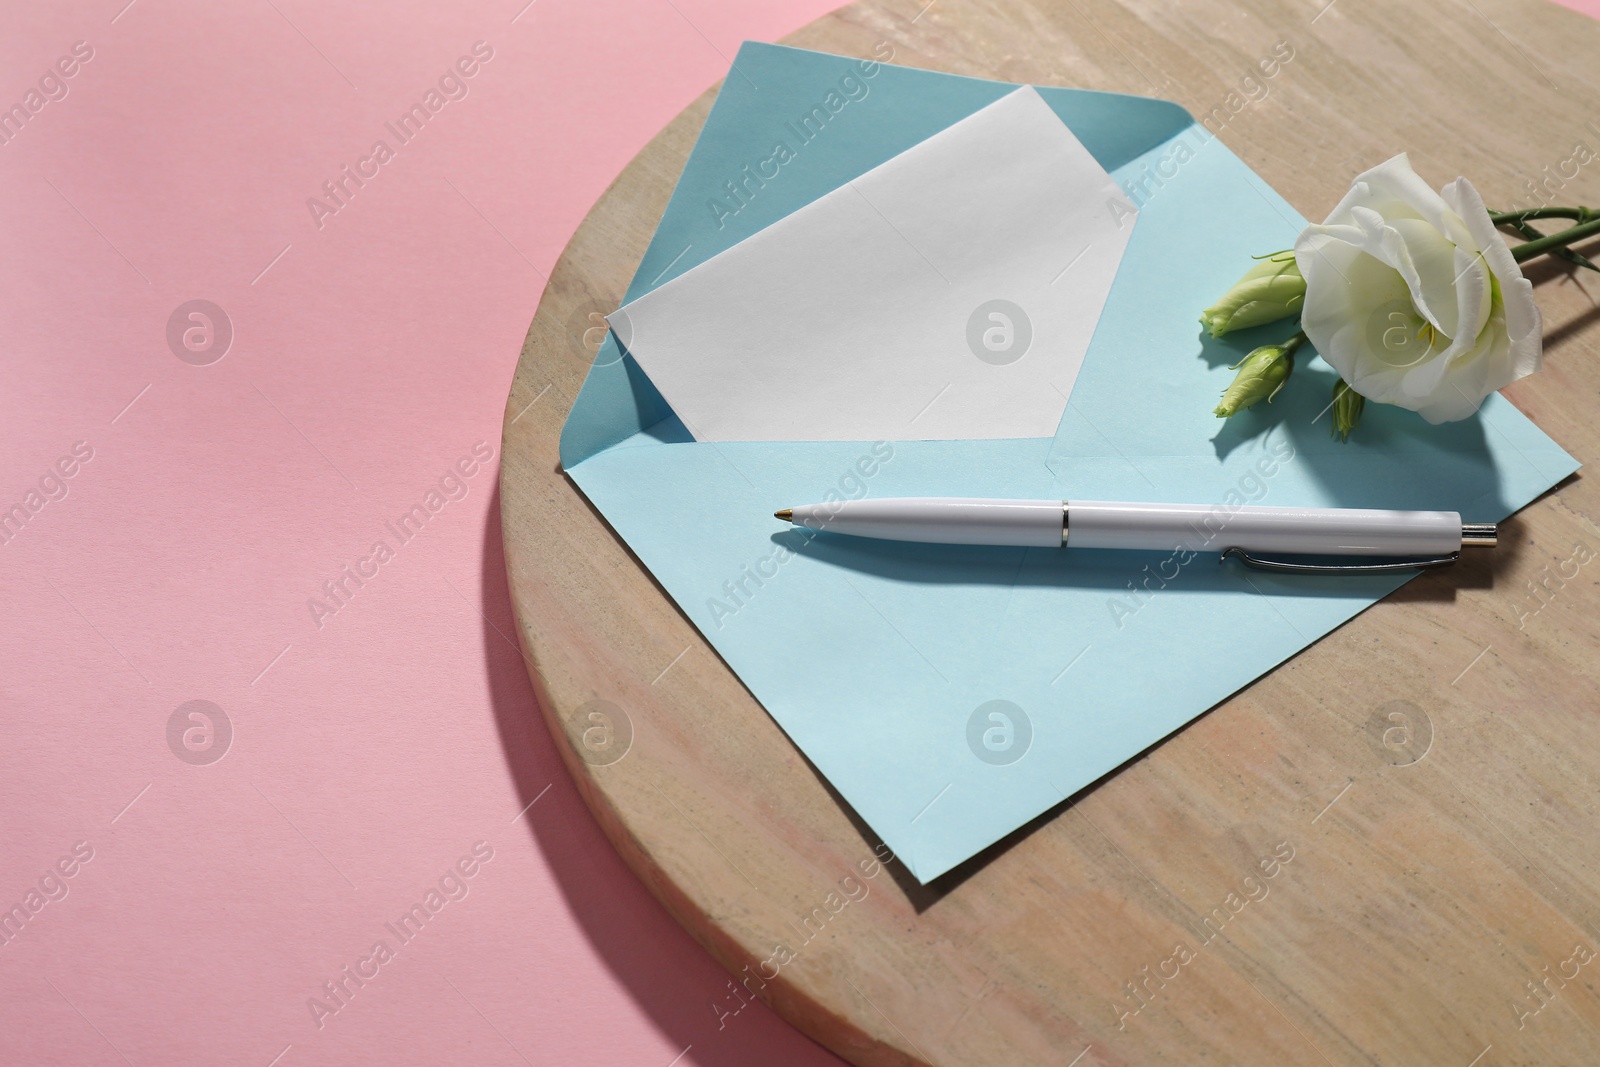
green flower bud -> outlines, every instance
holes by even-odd
[[[1333,427],[1333,436],[1345,443],[1360,420],[1365,404],[1365,397],[1355,391],[1341,379],[1334,386],[1332,397]]]
[[[1217,302],[1201,314],[1200,321],[1214,338],[1236,330],[1258,326],[1297,314],[1301,310],[1307,286],[1300,273],[1293,251],[1283,251],[1263,258],[1249,271]]]
[[[1291,375],[1294,366],[1293,353],[1306,340],[1303,333],[1285,342],[1257,347],[1231,368],[1238,370],[1237,376],[1224,392],[1220,403],[1213,411],[1218,418],[1227,418],[1265,399],[1270,402]]]

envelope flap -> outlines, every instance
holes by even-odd
[[[883,64],[893,55],[885,44],[880,55],[854,59],[747,41],[741,48],[626,295],[628,301],[695,266],[1014,90],[1015,85]],[[561,459],[568,468],[671,417],[671,407],[610,335],[593,363],[562,433]],[[1086,90],[1041,88],[1044,99],[1102,167],[1111,172],[1190,128],[1194,121],[1185,109],[1168,101]]]

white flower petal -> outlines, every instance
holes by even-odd
[[[1315,349],[1357,391],[1372,399],[1388,402],[1387,397],[1400,392],[1408,355],[1403,344],[1385,351],[1385,339],[1398,329],[1400,342],[1409,342],[1413,329],[1409,289],[1400,273],[1356,246],[1310,226],[1296,243],[1296,261],[1308,285],[1301,325]]]
[[[1406,154],[1402,153],[1356,176],[1350,191],[1325,222],[1332,223],[1345,221],[1342,212],[1356,206],[1372,208],[1388,219],[1409,217],[1422,219],[1443,230],[1443,217],[1448,208],[1441,196],[1427,185],[1412,169]]]
[[[1530,286],[1492,224],[1475,189],[1463,178],[1435,193],[1399,155],[1357,177],[1348,193],[1322,225],[1307,226],[1295,244],[1296,263],[1308,283],[1301,325],[1314,346],[1354,389],[1371,400],[1415,409],[1432,423],[1471,416],[1489,393],[1539,368],[1542,321]]]
[[[1393,264],[1406,279],[1418,311],[1448,338],[1458,337],[1462,310],[1470,311],[1469,335],[1475,337],[1479,326],[1477,305],[1464,309],[1458,296],[1456,280],[1459,270],[1456,246],[1446,240],[1439,230],[1422,220],[1396,219],[1388,223],[1386,245],[1394,259]],[[1487,274],[1485,270],[1476,285],[1479,292],[1487,292]]]
[[[1481,249],[1490,270],[1498,282],[1504,311],[1507,351],[1495,362],[1500,373],[1491,375],[1489,389],[1497,389],[1537,371],[1542,364],[1542,316],[1534,297],[1532,287],[1489,218],[1480,195],[1467,179],[1460,178],[1444,187],[1443,195],[1460,213],[1464,223]]]
[[[1521,272],[1490,218],[1480,195],[1465,178],[1459,178],[1442,188],[1442,197],[1460,219],[1471,240],[1474,249],[1483,253],[1491,268],[1501,277],[1521,277]]]
[[[1503,312],[1496,310],[1479,336],[1477,344],[1470,352],[1450,363],[1450,375],[1442,381],[1439,388],[1416,408],[1424,418],[1434,424],[1465,418],[1473,414],[1496,387],[1493,383],[1496,351],[1504,349],[1505,341]]]
[[[1415,408],[1422,417],[1432,424],[1456,421],[1472,416],[1481,406],[1485,398],[1481,396],[1474,398],[1466,393],[1454,388],[1444,388],[1420,407]]]
[[[1416,409],[1425,404],[1440,388],[1441,384],[1451,369],[1451,360],[1435,349],[1428,358],[1422,359],[1407,368],[1400,383],[1399,394],[1406,398],[1405,402],[1395,401],[1403,406]]]

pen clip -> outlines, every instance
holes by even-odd
[[[1257,556],[1240,547],[1229,547],[1222,552],[1222,559],[1236,558],[1249,567],[1282,573],[1311,574],[1338,574],[1351,575],[1392,573],[1411,570],[1422,570],[1444,567],[1456,563],[1460,556],[1459,551],[1433,558],[1422,558],[1373,564],[1323,564],[1303,563]]]

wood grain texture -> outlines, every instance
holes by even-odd
[[[1155,748],[927,889],[891,864],[868,880],[876,840],[812,769],[557,467],[557,435],[594,353],[596,316],[616,308],[711,104],[710,90],[655,138],[596,205],[558,262],[529,331],[506,408],[501,501],[509,581],[533,683],[567,765],[608,837],[665,907],[748,989],[825,1046],[858,1065],[1302,1063],[1492,1065],[1596,1062],[1599,1040],[1600,928],[1600,605],[1596,490],[1573,478],[1505,525],[1502,547],[1448,572],[1418,579]],[[1250,0],[1009,2],[866,0],[817,21],[786,43],[862,57],[887,40],[898,63],[1001,79],[1159,95],[1185,104],[1307,217],[1322,218],[1359,170],[1403,149],[1434,185],[1466,173],[1495,207],[1529,204],[1528,182],[1559,181],[1555,202],[1600,202],[1600,160],[1572,172],[1575,145],[1600,150],[1600,25],[1554,6],[1508,0]],[[1600,274],[1576,277],[1548,262],[1530,268],[1547,321],[1546,368],[1506,394],[1581,461],[1600,455]],[[1266,81],[1255,65],[1283,40],[1296,55]],[[780,943],[795,957],[760,978]]]

